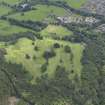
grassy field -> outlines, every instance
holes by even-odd
[[[80,8],[85,2],[86,4],[86,0],[65,0],[71,7],[76,8]]]
[[[22,0],[0,0],[0,2],[4,2],[10,4],[10,5],[19,4],[17,3],[24,1]]]
[[[65,28],[61,26],[53,25],[47,25],[49,26],[40,32],[42,36],[51,37],[56,36],[61,37],[61,38],[65,36],[69,36],[73,34],[72,32]]]
[[[20,39],[15,45],[11,45],[6,48],[7,52],[7,55],[5,56],[7,61],[10,62],[14,63],[21,64],[32,74],[35,78],[40,76],[42,75],[41,71],[41,67],[46,61],[43,56],[42,56],[45,51],[51,49],[53,48],[53,49],[56,53],[56,56],[50,59],[49,62],[49,63],[47,67],[47,71],[43,74],[48,73],[49,77],[52,77],[57,66],[60,65],[64,66],[65,68],[65,69],[69,71],[74,70],[74,72],[75,73],[71,75],[69,76],[71,77],[75,75],[76,73],[79,77],[81,70],[82,66],[80,62],[81,56],[82,56],[82,52],[84,47],[80,44],[68,43],[70,42],[56,41],[51,39],[37,40],[34,43],[34,45],[31,44],[34,42],[28,39],[24,38],[25,39]],[[70,46],[71,49],[74,57],[73,58],[73,65],[72,63],[70,59],[71,59],[71,54],[64,51],[64,46],[66,46],[66,45]],[[61,47],[57,49],[54,48],[53,47],[54,42],[55,43],[59,43]],[[34,50],[35,46],[37,46],[39,50],[37,51]],[[30,57],[30,59],[26,59],[26,57],[27,53]],[[62,63],[60,63],[60,60],[62,60]]]
[[[0,5],[0,16],[7,14],[12,11],[9,7],[7,7]]]
[[[3,35],[7,35],[5,36],[10,35],[21,32],[26,32],[30,30],[28,29],[24,28],[13,25],[10,25],[7,21],[1,20],[0,21],[0,34]]]
[[[65,2],[69,5],[74,8],[79,8],[86,3],[87,0],[61,0],[59,1],[64,1]],[[59,0],[54,0],[57,1]],[[51,1],[53,0],[49,0]]]
[[[23,15],[20,13],[14,14],[16,15],[12,15],[9,17],[14,18],[20,20],[27,20],[40,21],[44,20],[46,18],[51,18],[52,17],[53,19],[53,16],[49,16],[53,14],[54,15],[59,16],[63,16],[67,14],[67,11],[66,11],[62,8],[54,6],[41,5],[37,5],[35,6],[36,10],[32,10],[24,13],[24,15]]]

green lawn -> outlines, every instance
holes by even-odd
[[[7,55],[5,57],[8,62],[16,63],[18,64],[22,64],[35,78],[40,76],[42,75],[41,70],[41,66],[46,62],[42,55],[43,55],[44,51],[49,49],[52,48],[54,43],[58,43],[63,47],[61,47],[57,49],[54,48],[55,53],[56,51],[56,56],[52,58],[50,58],[46,73],[48,73],[49,77],[52,77],[56,69],[57,65],[61,65],[65,67],[68,71],[74,70],[74,74],[72,74],[71,73],[70,78],[74,76],[76,73],[79,77],[82,67],[80,60],[82,55],[82,52],[84,48],[81,44],[77,44],[61,41],[52,40],[52,39],[37,40],[33,43],[35,43],[35,45],[32,45],[32,41],[28,39],[24,38],[22,39],[20,39],[16,44],[8,46],[6,49],[7,51]],[[71,56],[69,52],[68,55],[64,50],[64,46],[66,45],[70,46],[74,57],[73,58],[73,66],[72,64],[70,58],[71,60]],[[37,51],[35,51],[34,48],[36,46],[40,49]],[[30,57],[30,59],[26,59],[26,55],[27,53]],[[62,60],[62,63],[59,61]],[[35,59],[32,58],[35,57]]]
[[[37,5],[35,6],[36,10],[32,10],[24,13],[24,15],[23,15],[20,13],[14,14],[16,15],[12,15],[9,17],[14,18],[20,20],[30,20],[37,21],[41,21],[45,19],[51,18],[51,16],[52,14],[58,16],[63,16],[67,14],[67,11],[66,11],[62,8],[54,6],[41,5]],[[52,18],[53,20],[53,17]]]
[[[10,35],[16,33],[23,32],[27,32],[28,30],[28,29],[20,27],[14,25],[10,25],[7,21],[1,20],[0,21],[0,34],[2,35],[6,35],[4,36]]]

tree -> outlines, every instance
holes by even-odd
[[[60,44],[58,43],[54,43],[53,47],[56,48],[60,48]]]
[[[65,47],[64,45],[64,51],[67,53],[71,53],[71,49],[70,46],[66,45]]]
[[[30,59],[30,55],[28,54],[25,55],[26,59]]]
[[[48,59],[53,57],[57,55],[56,54],[53,49],[48,49],[44,52],[43,56],[47,61]]]

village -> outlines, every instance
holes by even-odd
[[[74,23],[83,24],[87,24],[91,25],[95,23],[97,23],[101,20],[96,19],[92,17],[87,17],[77,16],[73,15],[75,16],[71,15],[72,16],[59,17],[56,18],[62,23],[66,23],[64,24],[69,23]]]

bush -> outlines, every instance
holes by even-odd
[[[66,45],[64,48],[64,51],[67,53],[71,53],[71,49],[70,46]]]
[[[41,67],[41,71],[42,73],[46,72],[47,68],[47,63],[43,64]]]
[[[26,59],[30,59],[30,56],[27,54],[25,55]]]
[[[36,56],[34,54],[33,59],[34,60],[36,60]]]
[[[35,51],[38,51],[39,49],[36,45],[34,48]]]
[[[49,49],[44,52],[43,56],[47,61],[50,57],[51,58],[57,55],[56,54],[54,51],[55,50]]]
[[[32,41],[32,45],[35,45],[34,41],[33,43]]]
[[[54,43],[53,47],[56,48],[60,48],[60,47],[59,43]]]

